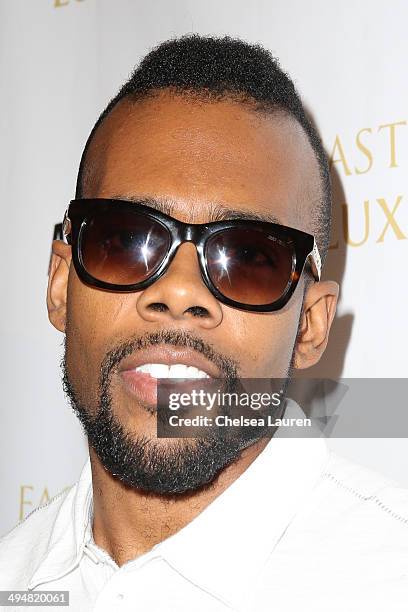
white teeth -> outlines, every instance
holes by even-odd
[[[184,364],[176,364],[169,366],[165,364],[151,363],[147,363],[135,368],[136,371],[146,373],[155,378],[187,378],[191,379],[200,378],[209,378],[209,375],[204,371],[192,366],[188,366]]]
[[[185,366],[182,364],[175,364],[170,366],[169,371],[169,378],[182,378],[189,377],[189,368]]]

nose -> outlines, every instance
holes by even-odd
[[[223,314],[221,305],[205,285],[201,276],[196,248],[192,243],[183,243],[178,249],[166,273],[139,295],[136,306],[139,314],[146,321],[168,324],[174,321],[192,323],[197,327],[208,329],[216,327],[221,323]]]

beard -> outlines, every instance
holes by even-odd
[[[107,353],[101,364],[99,377],[98,404],[95,417],[90,406],[84,404],[73,384],[67,365],[67,346],[72,335],[68,320],[64,342],[64,354],[61,362],[63,388],[73,410],[80,422],[90,445],[107,471],[127,486],[160,495],[181,494],[208,486],[222,469],[239,458],[243,450],[266,435],[257,428],[240,428],[233,433],[224,428],[216,428],[203,437],[171,440],[167,443],[154,437],[139,435],[127,431],[115,414],[111,391],[112,379],[123,359],[136,351],[152,345],[163,344],[192,348],[217,365],[227,386],[233,385],[238,376],[238,363],[216,351],[208,344],[189,333],[172,330],[167,330],[143,335],[118,345]],[[292,372],[294,350],[283,386],[283,398]]]

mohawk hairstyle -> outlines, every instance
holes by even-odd
[[[331,186],[328,160],[318,132],[306,113],[301,100],[290,77],[282,70],[277,59],[268,51],[259,45],[226,36],[221,38],[200,36],[193,34],[166,41],[157,46],[147,54],[99,117],[88,138],[81,158],[76,187],[76,198],[82,197],[86,164],[86,155],[95,131],[119,101],[126,96],[133,102],[152,96],[165,89],[172,93],[209,101],[231,99],[248,106],[255,112],[272,113],[282,111],[295,118],[304,130],[315,153],[319,166],[322,190],[322,197],[314,211],[313,222],[317,243],[324,263],[329,245],[331,220]]]

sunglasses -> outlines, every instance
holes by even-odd
[[[146,289],[166,272],[179,246],[185,242],[192,242],[196,248],[203,281],[212,294],[222,303],[247,311],[264,312],[276,311],[284,307],[294,292],[307,261],[316,280],[321,278],[321,260],[314,237],[300,230],[265,221],[238,219],[196,224],[184,223],[143,203],[112,199],[77,199],[71,201],[64,215],[63,236],[72,247],[72,257],[76,273],[84,283],[97,288],[118,292],[131,292]]]

